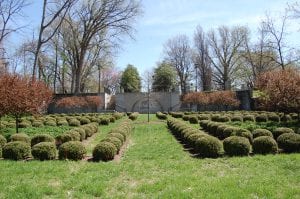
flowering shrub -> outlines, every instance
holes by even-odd
[[[65,97],[56,101],[56,107],[63,108],[80,108],[85,107],[94,106],[98,107],[102,102],[101,98],[98,96],[88,96],[82,97],[75,96],[71,97]]]

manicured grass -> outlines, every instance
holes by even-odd
[[[255,129],[261,128],[271,130],[269,131],[274,131],[276,128],[281,127],[285,127],[292,128],[296,133],[298,128],[299,130],[300,126],[300,122],[296,121],[282,122],[254,122],[248,121],[246,122],[228,122],[227,124],[243,128],[252,131]]]
[[[42,162],[36,161],[20,162],[1,160],[0,165],[1,176],[0,181],[0,198],[121,198],[300,198],[300,154],[275,155],[246,157],[210,159],[199,159],[191,157],[167,130],[165,122],[161,122],[151,115],[151,123],[147,124],[147,115],[139,115],[138,119],[134,122],[136,127],[130,138],[129,146],[120,162],[104,162],[96,163],[90,162],[56,161]],[[103,130],[108,127],[100,126],[100,137],[95,138],[95,142],[110,129]]]

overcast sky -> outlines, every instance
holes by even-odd
[[[142,0],[143,10],[144,14],[138,19],[138,23],[135,26],[136,31],[135,40],[127,39],[122,43],[122,49],[116,59],[116,66],[120,68],[125,68],[127,64],[132,64],[139,69],[141,75],[144,71],[155,67],[157,61],[163,60],[163,44],[169,39],[179,34],[185,34],[189,36],[192,44],[193,35],[197,25],[201,25],[205,31],[215,28],[221,25],[233,26],[236,25],[247,25],[251,30],[254,36],[260,22],[267,12],[272,16],[278,16],[284,12],[288,2],[292,4],[294,0],[286,1],[288,0]],[[39,23],[42,10],[42,0],[32,0],[33,4],[26,8],[25,14],[29,17],[25,19],[29,26],[26,33],[21,37],[30,37],[30,29],[37,28]],[[300,38],[298,30],[300,26],[296,21],[290,22],[289,30],[294,33],[289,35],[291,43],[295,44],[296,38]]]

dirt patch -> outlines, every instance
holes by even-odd
[[[128,137],[123,145],[120,150],[118,154],[116,155],[115,156],[113,161],[118,162],[116,163],[120,163],[122,157],[125,152],[129,147],[132,143],[132,139],[131,141],[130,137]]]

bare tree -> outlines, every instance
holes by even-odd
[[[212,84],[212,74],[211,61],[209,56],[209,52],[208,45],[205,33],[202,28],[201,26],[198,26],[194,35],[194,43],[195,47],[193,59],[194,65],[195,65],[196,73],[199,74],[201,86],[203,91],[207,91],[211,90]]]
[[[183,94],[187,93],[187,89],[189,81],[190,76],[191,77],[193,69],[192,62],[192,52],[190,46],[188,37],[185,35],[178,35],[173,38],[168,40],[164,46],[164,51],[166,58],[165,58],[167,62],[171,64],[171,66],[175,68],[176,71],[179,78],[179,81],[181,89],[181,93]]]
[[[223,90],[231,90],[231,83],[233,80],[232,76],[235,71],[237,66],[239,63],[239,58],[238,53],[241,47],[244,45],[246,37],[248,33],[248,29],[244,27],[239,26],[231,28],[224,26],[218,28],[217,33],[215,30],[211,30],[208,34],[208,44],[210,48],[210,59],[213,66],[215,70],[213,74],[214,80]]]
[[[102,45],[104,41],[110,41],[114,39],[120,39],[122,35],[130,35],[133,29],[132,25],[136,18],[140,13],[140,4],[134,0],[113,0],[107,1],[90,0],[86,1],[82,1],[77,4],[69,15],[65,18],[64,22],[69,34],[67,40],[66,49],[72,71],[74,75],[72,84],[74,85],[74,93],[79,93],[82,79],[83,70],[86,63],[87,57],[89,50],[97,45]],[[95,39],[101,34],[100,40]]]
[[[267,14],[265,19],[262,23],[262,29],[266,34],[269,48],[272,48],[275,53],[276,51],[276,57],[272,56],[269,58],[272,58],[275,63],[284,70],[286,67],[296,61],[298,60],[292,56],[293,52],[293,49],[288,47],[285,42],[287,34],[287,22],[289,15],[288,17],[288,13],[287,9],[282,17],[281,17],[279,22],[274,20],[275,19],[271,17]]]
[[[15,21],[19,17],[23,17],[22,12],[23,8],[29,5],[28,1],[26,0],[0,0],[0,43],[1,47],[3,44],[3,40],[10,34],[20,29],[22,26],[17,25]]]
[[[48,2],[48,0],[44,0],[43,2],[43,6],[41,22],[39,31],[39,35],[37,43],[37,46],[35,54],[35,59],[33,65],[33,69],[32,78],[35,78],[36,74],[36,69],[38,64],[39,54],[41,50],[43,44],[47,43],[56,33],[60,26],[64,18],[70,9],[71,7],[77,0],[68,0],[58,1]],[[47,32],[47,35],[45,35],[45,32]],[[54,28],[52,27],[55,26]]]
[[[241,63],[240,66],[238,73],[239,78],[241,78],[244,83],[250,88],[254,88],[254,83],[258,76],[263,72],[270,70],[275,67],[275,63],[276,62],[272,61],[276,59],[276,54],[273,49],[269,47],[268,42],[267,44],[266,32],[261,29],[263,28],[259,28],[258,31],[258,35],[259,33],[258,39],[255,43],[251,43],[249,37],[246,37],[245,45],[243,50],[240,53],[242,65]]]

